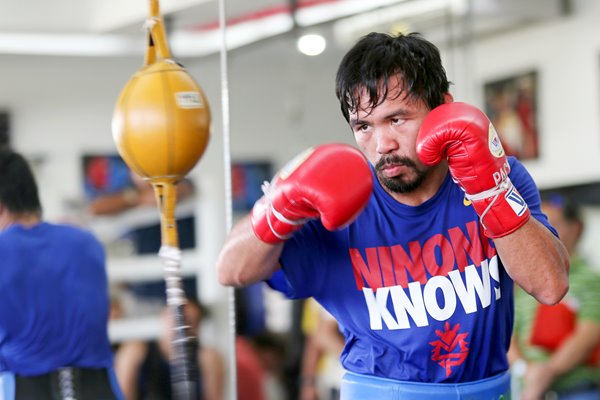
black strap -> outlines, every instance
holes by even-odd
[[[23,376],[15,375],[15,400],[117,400],[112,390],[111,382],[107,369],[79,368],[65,367],[44,375],[32,376]]]

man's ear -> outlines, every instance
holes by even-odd
[[[444,99],[444,103],[450,103],[454,102],[454,99],[451,93],[445,93],[443,97]]]

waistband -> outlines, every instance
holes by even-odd
[[[341,388],[341,400],[365,400],[369,399],[388,400],[412,400],[416,399],[423,400],[510,400],[510,373],[506,372],[493,377],[473,382],[454,384],[422,383],[402,381],[348,372],[343,377]]]
[[[12,400],[15,399],[15,376],[13,373],[4,371],[0,373],[0,399]]]
[[[106,400],[122,400],[123,396],[118,385],[116,377],[112,368],[86,368],[64,367],[45,374],[32,376],[23,376],[8,372],[0,372],[0,398],[7,400],[20,399],[39,399],[43,398],[62,399],[92,398]]]

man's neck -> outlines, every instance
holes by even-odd
[[[40,223],[42,219],[38,213],[32,213],[14,214],[10,213],[5,210],[5,211],[0,214],[0,230],[6,230],[9,226],[17,224],[26,227],[31,227]]]

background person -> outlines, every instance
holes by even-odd
[[[107,333],[107,328],[110,305],[103,246],[91,233],[74,226],[52,224],[42,220],[42,208],[35,179],[25,159],[19,154],[5,148],[0,150],[0,250],[3,260],[0,281],[0,352],[2,356],[0,362],[0,394],[3,399],[42,399],[51,396],[58,398],[89,398],[116,399],[122,397],[113,372],[113,357]]]
[[[577,247],[584,229],[584,224],[579,206],[563,196],[549,195],[543,202],[542,209],[558,232],[571,257],[570,286],[568,293],[559,304],[552,306],[540,304],[521,290],[517,290],[515,297],[515,328],[509,356],[513,364],[522,360],[527,364],[523,378],[521,400],[534,400],[548,398],[575,400],[589,400],[600,399],[599,381],[600,377],[600,285],[600,275],[578,254]]]
[[[345,343],[336,320],[313,299],[308,299],[305,304],[305,310],[303,318],[303,324],[306,338],[304,344],[300,381],[300,400],[339,400],[341,382],[344,371],[339,359]]]
[[[157,341],[128,341],[120,344],[115,357],[115,370],[126,400],[149,400],[153,399],[167,400],[172,398],[171,387],[170,363],[172,350],[171,346],[173,329],[172,316],[169,310],[166,306],[161,313],[161,335]],[[197,362],[200,373],[198,377],[202,393],[202,400],[223,400],[225,387],[225,363],[222,355],[214,348],[202,345],[198,340]],[[190,327],[189,334],[196,339],[200,333],[201,322],[204,317],[205,309],[195,300],[188,298],[185,308],[185,318]]]

